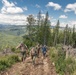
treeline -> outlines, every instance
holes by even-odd
[[[45,44],[49,46],[56,46],[58,44],[71,45],[75,47],[76,45],[76,37],[75,26],[74,24],[73,28],[70,28],[67,23],[66,27],[62,30],[60,30],[60,23],[58,19],[57,23],[54,28],[51,28],[51,23],[49,19],[49,15],[47,11],[44,18],[44,15],[43,17],[40,10],[39,12],[36,19],[35,19],[33,15],[29,15],[27,18],[27,22],[28,22],[27,26],[26,30],[27,28],[27,32],[28,34],[24,36],[23,35],[24,43],[28,44],[26,45],[30,47],[32,45],[36,45],[34,44],[39,43],[43,45]]]

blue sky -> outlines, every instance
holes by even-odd
[[[36,17],[38,12],[40,11],[38,10],[41,10],[43,15],[46,16],[44,15],[48,10],[49,14],[50,20],[52,23],[52,25],[56,25],[57,20],[59,19],[61,24],[61,26],[66,26],[64,25],[69,24],[70,28],[71,27],[75,24],[76,24],[76,1],[74,0],[0,0],[0,24],[9,24],[13,25],[14,24],[18,24],[16,25],[20,24],[23,25],[21,24],[25,24],[27,23],[26,19],[29,14],[33,14],[34,16],[35,17]]]

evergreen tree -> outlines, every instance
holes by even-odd
[[[68,45],[71,44],[72,39],[71,34],[71,30],[68,26],[68,24],[67,24],[64,30],[64,45]]]
[[[50,32],[51,29],[50,28],[49,16],[47,11],[46,16],[44,22],[44,26],[43,30],[45,31],[43,31],[44,33],[43,37],[44,35],[44,43],[42,43],[48,45],[48,44],[50,36],[51,32],[50,34],[51,30]]]
[[[38,28],[41,24],[41,12],[40,10],[37,16],[38,26]]]
[[[59,33],[59,26],[60,24],[59,20],[58,20],[54,30],[54,46],[59,43],[58,39]]]
[[[68,44],[71,45],[72,45],[72,31],[70,27],[69,28],[69,33],[68,36],[69,38],[68,41],[69,39]]]
[[[67,37],[68,25],[69,24],[67,24],[64,30],[64,45],[66,45]]]
[[[41,21],[41,12],[40,10],[37,16],[37,24],[36,33],[37,33],[36,37],[36,41],[39,42],[39,37],[40,39],[39,35],[40,35],[39,29],[40,31]]]
[[[75,28],[75,24],[73,27],[72,39],[74,47],[76,44],[76,35]]]
[[[39,43],[44,45],[44,44],[48,45],[49,40],[51,32],[50,34],[50,23],[48,19],[49,18],[48,13],[47,11],[46,16],[45,18],[41,18],[41,25],[39,26],[39,30],[38,41]]]

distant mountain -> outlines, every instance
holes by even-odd
[[[26,27],[26,25],[4,25],[0,24],[0,29],[7,28],[19,28]]]
[[[2,32],[13,35],[22,35],[26,33],[26,26],[28,25],[4,25],[0,24],[0,32]],[[65,29],[63,28],[65,27],[60,27],[61,30]],[[50,28],[55,28],[55,26],[51,26]]]
[[[51,26],[51,28],[55,28],[55,26]],[[59,27],[62,28],[66,28],[64,27]]]
[[[10,35],[14,35],[18,36],[22,35],[26,33],[26,26],[24,25],[1,25],[0,23],[0,32],[3,32]]]

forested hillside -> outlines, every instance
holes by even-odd
[[[0,50],[2,50],[6,48],[7,47],[14,47],[19,44],[22,40],[22,37],[20,36],[10,35],[3,32],[0,32]]]

